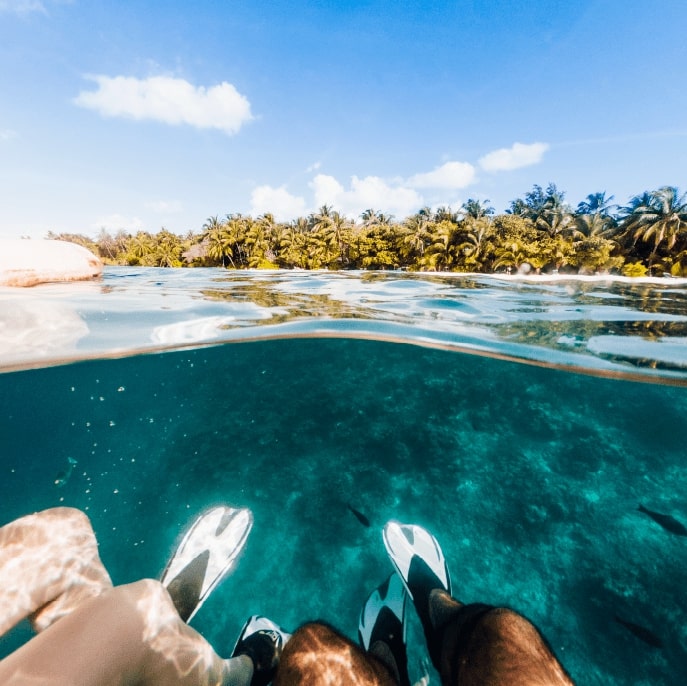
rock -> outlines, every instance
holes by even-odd
[[[85,280],[95,278],[101,274],[103,265],[99,258],[82,246],[64,241],[50,240],[15,239],[0,239],[0,286],[33,286],[40,283]]]

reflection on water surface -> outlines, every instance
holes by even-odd
[[[0,364],[6,369],[45,365],[55,362],[248,339],[297,336],[333,336],[389,339],[468,351],[524,361],[599,373],[625,374],[681,383],[687,379],[687,281],[672,279],[530,278],[475,275],[378,272],[231,271],[215,269],[179,270],[108,268],[100,282],[43,285],[30,289],[1,289],[0,294]]]

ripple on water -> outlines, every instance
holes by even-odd
[[[191,270],[107,268],[101,281],[70,284],[48,284],[28,290],[0,289],[0,366],[5,369],[47,365],[60,362],[238,340],[296,336],[350,336],[395,338],[402,342],[438,346],[591,372],[683,382],[687,379],[687,291],[682,280],[603,278],[524,278],[457,274],[416,274],[392,272],[336,272]]]

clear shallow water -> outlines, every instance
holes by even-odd
[[[504,277],[477,275],[370,272],[229,271],[216,269],[177,270],[108,268],[102,281],[45,285],[29,289],[0,288],[0,371],[85,359],[234,341],[297,336],[333,336],[396,340],[590,372],[687,384],[687,279],[632,279],[593,277]]]
[[[684,287],[671,281],[633,287],[623,282],[522,282],[409,275],[241,274],[110,270],[102,283],[53,286],[0,295],[2,310],[53,312],[53,339],[62,341],[47,355],[5,347],[5,367],[39,367],[0,375],[0,497],[2,520],[61,503],[87,509],[100,540],[102,556],[117,584],[159,573],[180,530],[198,510],[220,501],[252,508],[256,524],[237,571],[205,605],[193,624],[227,653],[244,619],[261,612],[289,627],[322,616],[354,637],[361,601],[390,572],[379,529],[390,517],[424,524],[438,536],[451,567],[456,595],[463,600],[510,604],[537,622],[578,684],[680,684],[687,670],[687,603],[684,593],[687,539],[672,535],[636,510],[639,503],[687,522],[684,426],[687,404],[683,367]],[[564,364],[585,372],[640,375],[652,383],[592,376],[466,353],[466,349],[544,364]],[[664,649],[651,648],[614,621],[615,615],[649,628],[663,639]],[[189,346],[243,337],[251,341],[133,357],[125,353],[149,347]],[[70,457],[79,461],[63,487],[54,483]],[[22,629],[0,642],[1,655],[27,636]],[[345,507],[348,502],[368,516],[373,526],[365,529]],[[55,359],[121,356],[50,367]],[[384,338],[434,344],[442,349],[392,343]],[[415,649],[410,665],[417,675],[420,649]],[[24,320],[45,325],[46,316]],[[309,338],[320,333],[343,338]]]

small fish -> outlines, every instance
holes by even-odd
[[[65,486],[71,476],[71,475],[76,464],[78,464],[77,460],[71,457],[67,457],[67,465],[65,469],[59,471],[55,478],[54,482],[57,487],[61,487]]]
[[[670,515],[663,514],[652,511],[639,504],[638,511],[646,514],[666,530],[678,536],[687,536],[687,527]]]
[[[649,645],[656,648],[663,648],[663,642],[658,636],[648,629],[632,622],[624,620],[616,615],[614,618],[616,622],[627,628],[634,635]]]
[[[370,523],[369,519],[363,514],[359,511],[355,509],[348,503],[347,504],[348,508],[363,526],[369,527]]]

